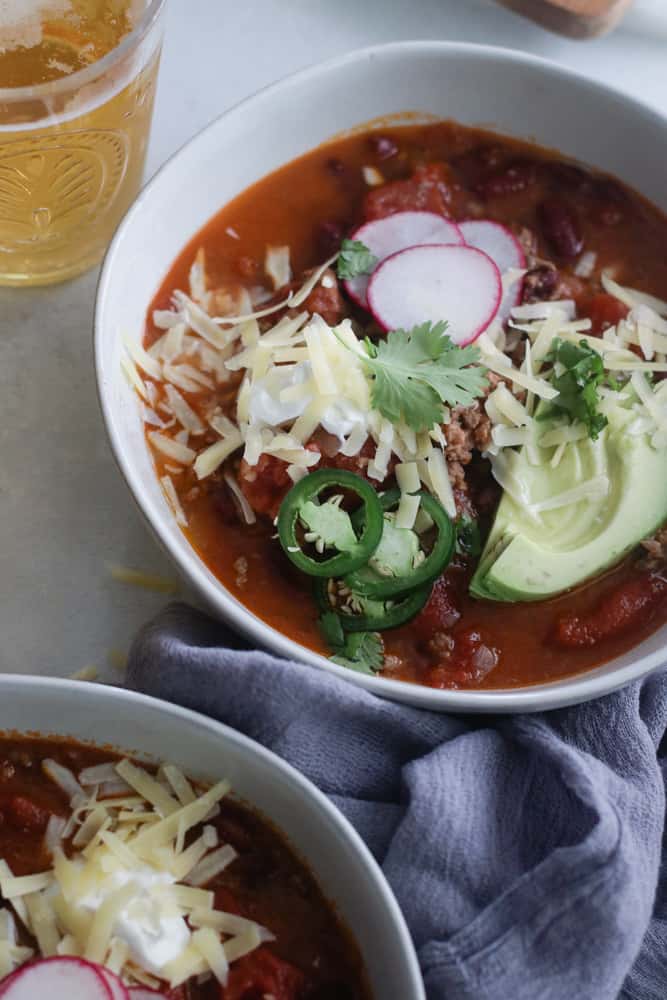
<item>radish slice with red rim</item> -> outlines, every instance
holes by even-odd
[[[464,240],[458,225],[435,213],[424,211],[404,211],[364,224],[351,235],[350,239],[362,242],[380,262],[401,250],[418,245],[443,244],[463,244]],[[370,275],[360,275],[344,281],[346,290],[352,299],[363,308],[368,308],[367,291]]]
[[[41,995],[51,1000],[115,1000],[99,967],[82,959],[62,956],[50,958],[28,963],[13,973],[0,986],[0,997],[4,1000],[32,1000]]]
[[[103,977],[112,995],[112,1000],[130,1000],[130,995],[128,989],[123,983],[117,975],[104,967],[100,967],[99,972]]]
[[[511,269],[523,269],[527,265],[524,251],[516,236],[506,227],[499,223],[489,220],[470,220],[459,224],[466,244],[483,251],[495,262],[502,275]],[[522,281],[516,281],[507,291],[503,297],[498,313],[498,318],[504,323],[509,316],[512,308],[521,301]]]
[[[160,992],[154,991],[145,987],[131,987],[128,992],[131,1000],[167,1000],[166,996]]]
[[[485,330],[496,315],[502,297],[502,284],[499,269],[488,255],[472,247],[451,245],[430,245],[408,248],[386,259],[373,273],[368,290],[369,306],[377,322],[386,330],[401,329],[408,330],[427,321],[434,323],[445,320],[448,324],[447,333],[455,344],[462,346],[472,342]]]

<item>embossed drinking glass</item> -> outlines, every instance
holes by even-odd
[[[79,274],[99,261],[117,225],[139,190],[145,161],[161,47],[165,0],[133,0],[134,8],[140,7],[133,28],[116,47],[94,63],[58,79],[30,86],[0,88],[0,285],[38,285],[56,282]]]

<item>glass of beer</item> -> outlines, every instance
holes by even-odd
[[[162,38],[162,18],[165,0],[0,0],[0,285],[36,285],[57,282],[81,273],[100,260],[116,227],[139,190],[145,160]]]

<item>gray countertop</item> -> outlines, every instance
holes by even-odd
[[[97,403],[92,356],[92,317],[97,273],[91,273],[71,283],[40,290],[0,289],[0,670],[65,676],[93,664],[103,679],[119,680],[113,661],[126,650],[137,627],[163,604],[166,596],[114,581],[108,567],[116,563],[173,577],[171,567],[147,531],[114,464],[107,445]],[[656,0],[645,0],[623,30],[610,37],[586,44],[556,38],[483,0],[338,0],[334,3],[321,0],[247,0],[239,6],[215,0],[170,0],[166,42],[148,165],[149,176],[177,148],[217,114],[265,84],[309,63],[367,44],[408,38],[455,39],[509,46],[553,58],[632,93],[667,112],[667,62],[664,57],[665,36],[651,19]]]

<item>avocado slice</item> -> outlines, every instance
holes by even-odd
[[[525,448],[511,456],[514,497],[530,498],[530,505],[514,498],[505,489],[492,528],[470,586],[473,597],[508,602],[542,600],[566,591],[597,575],[620,560],[643,539],[654,533],[667,519],[667,465],[665,452],[653,448],[648,435],[632,436],[626,430],[633,418],[632,405],[637,400],[628,388],[607,414],[609,423],[596,440],[586,438],[569,444],[559,465],[552,469],[553,449],[539,449],[544,461],[538,465],[531,465]],[[597,494],[555,509],[536,512],[531,507],[591,481],[598,487]],[[551,420],[540,421],[541,434],[557,424]]]

